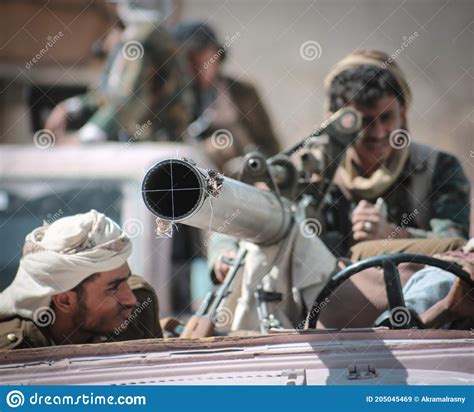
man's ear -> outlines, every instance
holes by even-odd
[[[71,313],[75,313],[77,306],[77,293],[70,291],[66,291],[68,292],[63,292],[52,296],[51,300],[54,304],[56,310],[67,314]]]

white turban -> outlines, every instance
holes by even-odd
[[[0,293],[0,320],[16,315],[35,320],[38,310],[49,307],[53,295],[70,290],[94,273],[116,269],[125,263],[131,252],[132,248],[130,240],[115,222],[94,210],[89,212],[62,218],[49,225],[47,224],[34,230],[26,236],[22,257],[16,277],[12,283],[4,292]]]

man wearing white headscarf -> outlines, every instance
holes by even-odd
[[[158,319],[158,303],[155,292],[145,281],[137,276],[132,276],[127,260],[132,250],[131,241],[116,223],[100,212],[92,211],[63,218],[35,229],[26,237],[22,257],[17,274],[11,285],[0,294],[0,349],[22,348],[103,341],[107,339],[118,340],[140,338],[162,337]]]

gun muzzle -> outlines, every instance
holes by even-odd
[[[174,223],[182,223],[202,229],[222,233],[258,244],[271,244],[277,242],[288,232],[292,219],[291,203],[283,198],[279,198],[272,193],[260,190],[254,187],[238,181],[218,175],[216,171],[201,169],[185,159],[168,159],[157,163],[149,169],[144,178],[142,186],[143,199],[149,210],[161,220]]]

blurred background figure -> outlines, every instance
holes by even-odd
[[[98,96],[101,90],[106,88],[106,80],[109,69],[107,63],[108,59],[115,51],[119,46],[125,27],[120,19],[117,20],[117,16],[114,9],[107,3],[108,11],[107,16],[112,21],[112,26],[103,37],[95,41],[91,48],[91,53],[94,58],[103,68],[103,72],[99,80],[91,83],[89,91],[85,93],[66,99],[54,107],[49,114],[44,125],[46,129],[50,130],[56,136],[64,136],[69,131],[77,130],[86,123],[98,108]]]
[[[185,129],[191,120],[192,95],[186,88],[187,81],[182,63],[174,42],[162,24],[173,9],[171,0],[152,0],[130,1],[123,0],[107,6],[112,18],[117,20],[116,25],[107,35],[102,43],[101,51],[108,56],[99,86],[85,94],[68,99],[53,110],[45,125],[58,139],[72,133],[81,143],[91,143],[105,141],[118,141],[131,142],[148,140],[155,141],[180,140]]]
[[[174,38],[179,42],[181,51],[186,55],[189,74],[192,78],[192,87],[195,97],[195,103],[193,113],[195,121],[188,130],[190,137],[198,139],[202,141],[206,153],[221,171],[229,175],[234,175],[239,172],[241,161],[240,156],[257,149],[268,156],[278,153],[279,146],[269,117],[257,91],[253,85],[223,74],[222,66],[232,41],[239,37],[239,32],[223,43],[218,39],[214,30],[210,25],[201,21],[179,23],[172,31]]]

